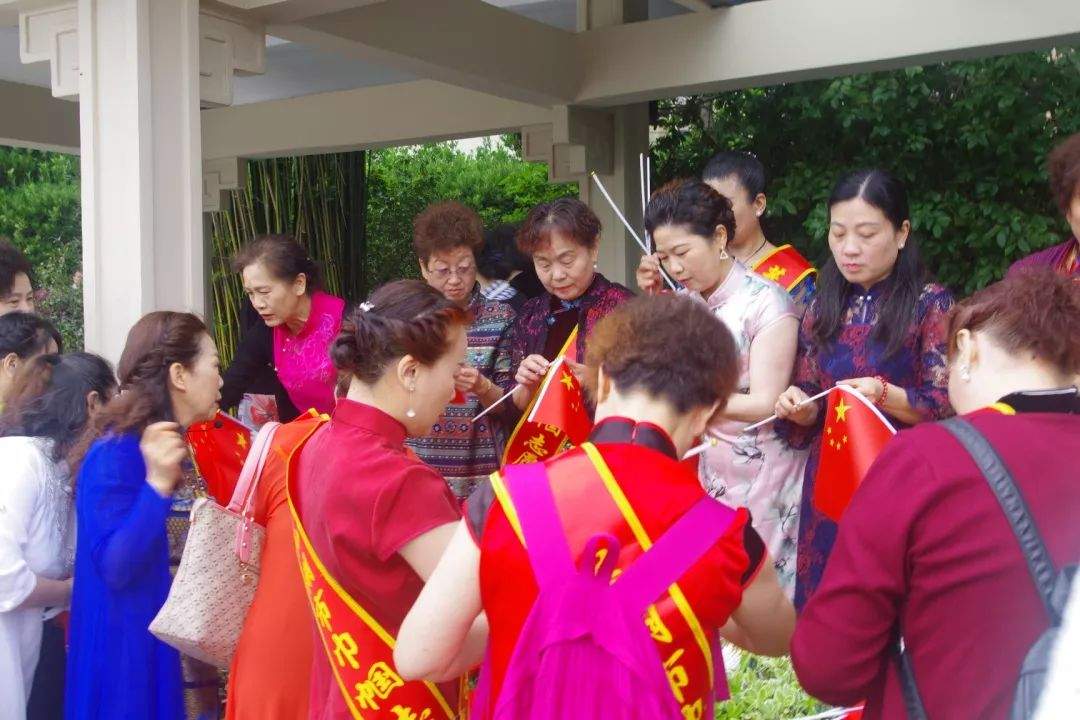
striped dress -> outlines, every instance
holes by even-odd
[[[483,409],[476,395],[466,394],[463,402],[448,405],[426,436],[408,439],[407,444],[422,460],[443,475],[452,491],[459,500],[464,500],[480,482],[497,469],[508,430],[498,413],[488,414],[475,423],[471,420]],[[465,365],[479,369],[483,375],[501,387],[512,386],[511,339],[516,313],[508,303],[485,299],[476,288],[470,300],[470,310],[474,319],[468,331]]]

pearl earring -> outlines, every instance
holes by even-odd
[[[409,386],[410,398],[410,403],[409,407],[406,412],[406,417],[411,419],[416,417],[416,413],[412,406],[412,394],[415,390],[415,386]]]

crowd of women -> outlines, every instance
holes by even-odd
[[[0,718],[254,718],[436,717],[468,704],[474,718],[705,717],[726,692],[717,638],[755,654],[789,655],[806,691],[835,706],[865,702],[867,718],[937,717],[1008,718],[1025,655],[1065,611],[1043,603],[1021,547],[978,462],[940,421],[955,414],[991,445],[1061,581],[1080,559],[1080,487],[1074,475],[1080,444],[1080,139],[1079,134],[1064,141],[1049,158],[1051,189],[1074,237],[1016,264],[1005,279],[959,302],[923,269],[904,186],[885,169],[859,170],[840,177],[828,202],[830,253],[817,272],[791,245],[773,244],[761,225],[768,206],[764,167],[748,152],[727,152],[710,161],[699,180],[678,180],[652,193],[644,221],[655,248],[636,269],[639,296],[596,271],[602,227],[586,204],[568,197],[534,207],[520,228],[484,230],[476,211],[452,200],[428,206],[414,221],[414,244],[421,277],[386,284],[354,306],[322,289],[317,263],[289,236],[257,237],[234,258],[251,306],[244,338],[224,375],[208,327],[194,314],[158,310],[133,326],[116,370],[91,353],[63,353],[60,336],[35,310],[31,268],[13,246],[0,245],[0,554]],[[193,500],[204,490],[185,441],[185,428],[234,406],[251,425],[282,420],[255,489],[254,520],[266,530],[257,588],[226,678],[179,653],[147,630],[168,595]],[[902,430],[873,465],[838,526],[812,503],[826,409],[814,395],[847,384]],[[506,443],[556,363],[584,384],[593,425],[587,442],[534,465],[500,467]],[[336,614],[333,630],[325,589],[384,645],[362,649]],[[431,700],[423,709],[386,701],[396,691]],[[711,440],[698,462],[681,461],[704,437]]]

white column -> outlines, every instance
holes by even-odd
[[[614,201],[634,227],[640,237],[644,238],[640,193],[639,154],[648,151],[648,114],[647,103],[614,108],[614,122],[611,173],[598,175]],[[608,279],[622,283],[636,291],[634,273],[642,256],[642,252],[590,178],[580,180],[579,197],[593,209],[602,223],[603,233],[598,261],[599,269]]]
[[[641,237],[643,236],[638,163],[639,154],[649,150],[647,102],[609,108],[614,116],[611,152],[611,172],[598,174],[608,192]],[[580,181],[579,195],[597,214],[604,229],[598,264],[600,270],[608,279],[622,283],[635,290],[634,272],[639,262],[642,252],[591,180],[587,177]],[[642,0],[579,0],[578,28],[581,32],[647,18],[647,3]]]
[[[116,362],[120,355],[129,329],[144,313],[157,309],[205,311],[201,152],[198,0],[78,0],[78,31],[85,323],[87,348]]]

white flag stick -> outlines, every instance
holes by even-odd
[[[687,459],[699,455],[710,447],[716,446],[717,441],[730,442],[723,438],[710,434],[705,442],[691,449],[684,455],[683,459]],[[740,431],[740,435],[750,432],[773,422],[779,417],[775,414],[767,418],[744,428]],[[832,387],[824,391],[802,401],[794,406],[797,408],[820,399],[828,395],[834,388]]]
[[[614,202],[596,173],[592,171],[591,177],[617,216],[642,250],[647,255],[651,254],[647,247]],[[677,289],[673,282],[661,270],[661,275],[673,291]]]
[[[648,201],[651,197],[651,155],[646,152],[645,157],[644,179],[645,185],[645,202],[643,202],[643,229],[644,227],[644,211]],[[645,229],[645,238],[646,246],[651,254],[653,246],[649,232]]]
[[[520,385],[519,384],[498,399],[473,418],[473,422],[477,421],[513,395],[514,393]]]
[[[644,220],[645,210],[648,202],[646,170],[646,164],[645,153],[639,154],[639,172],[641,204],[643,216],[643,229],[644,227]],[[651,244],[647,228],[645,234],[646,254],[650,254]]]

